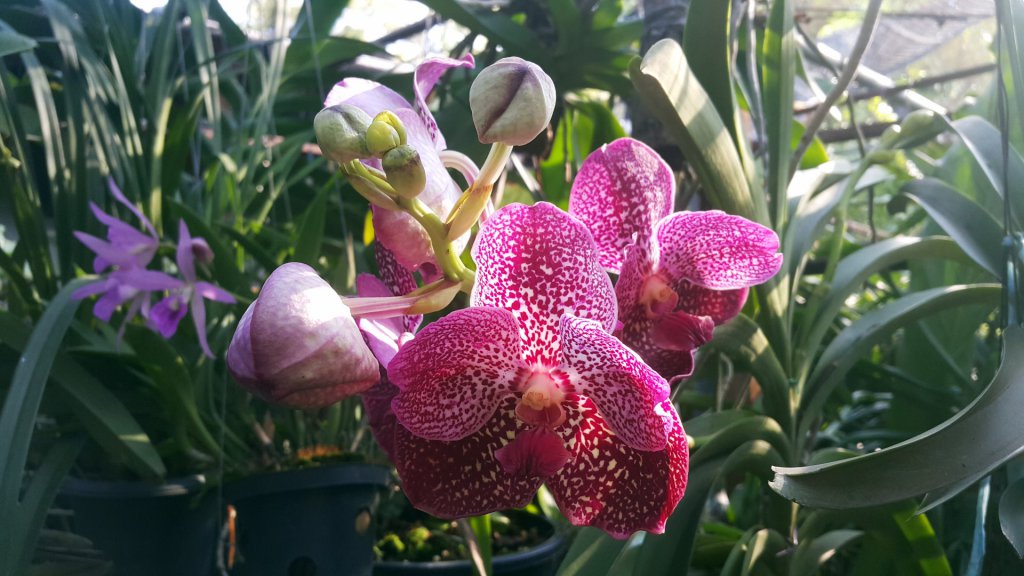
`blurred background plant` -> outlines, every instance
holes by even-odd
[[[792,573],[999,573],[1017,565],[1002,532],[1020,548],[1019,466],[1009,465],[976,484],[1008,455],[987,448],[1016,425],[999,419],[978,438],[976,464],[949,489],[912,476],[897,490],[877,481],[864,496],[836,480],[791,484],[785,495],[798,500],[839,493],[854,510],[827,513],[793,505],[768,488],[772,467],[822,463],[891,446],[942,423],[971,403],[996,375],[1007,307],[997,283],[1008,282],[1000,228],[1012,231],[1021,217],[1024,136],[1016,119],[1024,115],[1024,7],[1019,0],[941,2],[921,0],[837,6],[824,0],[628,2],[567,0],[479,3],[439,0],[383,6],[367,2],[172,0],[150,13],[116,0],[8,0],[0,8],[0,224],[0,389],[6,396],[0,421],[0,517],[18,519],[0,526],[0,567],[18,574],[26,565],[53,495],[65,474],[150,481],[201,472],[216,480],[332,459],[379,460],[356,398],[312,415],[270,408],[230,384],[222,357],[235,323],[268,272],[287,260],[309,263],[342,293],[351,293],[356,272],[374,270],[369,207],[318,156],[311,122],[331,84],[343,76],[366,76],[409,96],[412,64],[428,53],[475,54],[478,70],[501,56],[515,55],[538,62],[555,81],[559,98],[550,130],[516,153],[495,197],[500,203],[545,200],[566,206],[572,176],[590,151],[629,132],[654,144],[681,174],[677,207],[717,207],[771,225],[781,236],[787,265],[778,279],[755,293],[742,317],[719,330],[696,375],[674,392],[694,447],[689,493],[663,536],[638,535],[623,543],[583,529],[563,565],[564,574]],[[118,314],[110,327],[68,297],[92,268],[93,254],[73,237],[74,230],[104,236],[87,203],[138,224],[106,191],[109,177],[152,222],[163,240],[156,261],[172,273],[179,219],[208,243],[214,259],[200,275],[231,293],[239,303],[210,305],[205,324],[214,359],[204,357],[188,321],[167,341],[135,320],[118,341]],[[456,71],[438,87],[437,120],[450,146],[481,161],[485,153],[468,120],[468,92],[474,71]],[[910,496],[939,489],[949,498],[919,517]],[[880,476],[891,462],[846,473],[853,481]],[[681,42],[682,50],[662,43],[641,63],[632,60],[664,36]],[[919,452],[926,462],[952,462],[948,449]],[[1005,96],[998,89],[996,66],[1005,80]]]

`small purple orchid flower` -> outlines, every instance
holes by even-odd
[[[638,530],[660,532],[685,490],[688,458],[686,437],[671,401],[667,382],[609,333],[616,323],[616,302],[611,282],[598,261],[598,250],[585,225],[550,204],[508,205],[484,223],[472,252],[478,267],[470,308],[457,310],[429,325],[399,349],[388,366],[387,374],[398,390],[390,405],[395,416],[393,456],[406,493],[413,505],[439,517],[454,518],[527,505],[540,485],[546,482],[565,516],[576,525],[594,525],[621,539]]]
[[[206,334],[205,299],[226,303],[235,303],[235,298],[228,292],[210,283],[197,280],[195,261],[198,256],[200,262],[208,262],[213,259],[213,254],[206,241],[199,237],[193,239],[185,223],[182,219],[179,223],[179,237],[176,253],[176,263],[184,282],[175,280],[176,285],[164,287],[172,292],[150,309],[148,318],[150,327],[161,334],[165,338],[170,338],[174,335],[181,320],[188,311],[190,307],[201,347],[205,355],[212,358],[213,354],[209,347]]]
[[[393,90],[373,81],[357,78],[345,78],[334,86],[323,103],[325,107],[341,104],[348,104],[363,110],[370,118],[383,111],[392,111],[404,124],[409,144],[418,152],[426,175],[426,187],[418,198],[442,218],[447,215],[461,195],[461,191],[449,175],[439,154],[446,149],[446,144],[426,103],[426,98],[443,74],[449,69],[459,67],[472,68],[475,62],[470,54],[461,59],[441,58],[427,59],[417,67],[414,76],[415,102],[411,104]],[[425,265],[423,270],[428,278],[435,275],[436,266],[429,238],[425,230],[410,216],[404,212],[384,210],[373,207],[374,231],[379,242],[391,250],[402,265],[412,270]],[[380,168],[379,160],[366,160],[367,165]],[[464,238],[455,247],[461,251],[468,240]]]
[[[124,195],[112,179],[108,179],[108,187],[115,200],[124,206],[141,221],[146,233],[106,213],[95,204],[90,202],[90,209],[99,221],[107,226],[106,240],[78,231],[74,232],[75,237],[96,254],[93,264],[94,271],[98,274],[113,268],[103,279],[78,289],[71,296],[77,300],[101,294],[93,309],[94,315],[105,322],[109,322],[115,310],[128,302],[128,307],[121,329],[134,317],[139,314],[146,318],[150,310],[151,293],[179,287],[181,282],[161,272],[146,270],[146,266],[151,262],[159,246],[159,238],[151,222]]]
[[[622,326],[615,334],[664,377],[673,380],[691,375],[693,368],[693,351],[711,339],[713,328],[738,314],[746,299],[749,287],[765,282],[779,271],[783,256],[777,253],[780,241],[772,230],[748,220],[718,211],[670,213],[675,192],[675,181],[671,169],[653,150],[637,140],[623,137],[593,152],[582,165],[571,190],[569,212],[590,227],[600,251],[600,262],[611,272],[619,274],[616,289]]]

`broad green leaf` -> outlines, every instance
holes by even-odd
[[[780,455],[791,455],[791,447],[786,433],[776,421],[765,416],[756,415],[728,425],[710,437],[704,445],[697,448],[692,455],[690,461],[692,466],[707,462],[719,456],[728,455],[734,452],[736,448],[752,440],[762,440],[774,447]]]
[[[786,429],[791,421],[789,379],[778,357],[759,326],[742,313],[723,325],[716,327],[710,346],[749,367],[751,371],[758,379],[765,393],[765,412],[776,420]]]
[[[900,262],[925,259],[942,259],[967,263],[971,261],[963,250],[954,240],[944,237],[919,237],[899,236],[866,246],[843,259],[836,268],[830,288],[815,316],[812,328],[806,332],[803,342],[805,349],[809,349],[824,338],[836,315],[841,309],[849,296],[860,289],[870,277]]]
[[[806,432],[817,417],[828,396],[850,368],[874,346],[897,329],[936,312],[959,306],[978,304],[998,306],[1001,296],[1001,286],[997,284],[974,284],[941,287],[910,294],[869,312],[840,332],[824,350],[808,380],[802,399],[799,431]]]
[[[38,43],[33,39],[22,35],[16,32],[5,23],[0,26],[0,58],[20,52],[34,49]]]
[[[798,166],[800,170],[805,170],[817,167],[829,161],[828,153],[824,144],[819,137],[815,136],[804,153]],[[805,132],[805,127],[797,120],[792,120],[791,143],[791,150],[797,147]]]
[[[730,213],[740,215],[764,224],[770,224],[767,207],[762,196],[752,194],[737,151],[722,121],[709,97],[693,73],[679,44],[671,40],[662,40],[655,44],[642,59],[634,59],[630,67],[630,75],[641,99],[662,123],[697,173],[708,199],[713,206]]]
[[[1001,17],[998,22],[1001,32],[1001,36],[1006,44],[1006,54],[1009,60],[1008,64],[1010,79],[1013,85],[1012,92],[1016,101],[1016,114],[1024,114],[1024,0],[996,0]],[[1019,213],[1017,217],[1024,218],[1024,213]],[[1020,179],[1014,182],[1020,183]],[[1012,117],[1009,121],[1013,121]]]
[[[324,237],[324,230],[328,195],[335,190],[333,179],[321,187],[314,200],[307,209],[299,227],[293,257],[295,261],[305,263],[316,268],[321,251],[321,247]]]
[[[477,516],[469,518],[469,524],[475,537],[483,565],[483,573],[477,576],[489,576],[493,570],[492,536],[493,532],[491,524],[491,517],[488,513],[481,516]]]
[[[740,124],[735,94],[731,48],[731,13],[732,3],[715,0],[692,0],[687,15],[688,22],[700,22],[700,25],[685,27],[683,41],[683,49],[694,75],[703,87],[738,149],[744,135]]]
[[[982,117],[976,116],[969,116],[950,123],[976,160],[994,190],[1003,198],[1008,192],[1012,209],[1018,219],[1024,219],[1024,158],[1011,146],[1008,150],[1008,172],[1006,181],[1010,191],[1004,190],[1003,154],[1001,142],[1002,138],[999,130]]]
[[[994,219],[977,204],[943,182],[932,178],[909,181],[900,190],[919,203],[928,213],[963,249],[974,261],[998,278],[1003,276],[1003,257],[1001,224]]]
[[[793,8],[791,0],[772,0],[762,49],[764,89],[763,97],[768,154],[768,165],[766,179],[769,201],[774,207],[776,229],[783,229],[787,212],[786,193],[790,176],[789,165],[792,154],[791,142],[792,138],[794,83],[797,56],[795,34],[793,28]]]
[[[789,576],[813,576],[823,564],[829,560],[842,547],[860,538],[864,533],[857,530],[834,530],[811,539],[802,539],[793,555],[790,565]]]
[[[750,540],[749,545],[743,560],[741,576],[748,576],[754,573],[755,565],[764,558],[773,556],[782,550],[786,549],[787,545],[785,538],[777,532],[768,528],[756,531]]]
[[[579,531],[561,564],[558,572],[559,576],[579,576],[602,575],[607,574],[608,568],[623,549],[627,541],[614,539],[598,528],[585,527]]]
[[[999,506],[999,516],[1002,532],[1013,546],[1019,556],[1024,558],[1024,478],[1019,478],[1007,487],[1000,499]]]
[[[828,464],[795,468],[778,468],[771,485],[780,495],[808,506],[830,508],[864,507],[894,502],[952,485],[979,479],[1024,449],[1024,429],[1020,425],[1020,415],[1024,409],[1024,388],[1019,385],[1024,378],[1024,328],[1012,325],[1003,332],[1003,362],[992,382],[974,402],[946,422],[911,439],[886,449],[851,459]]]
[[[726,426],[754,415],[754,413],[748,410],[724,410],[716,412],[710,411],[688,420],[683,423],[688,435],[698,439],[702,437],[709,437]]]

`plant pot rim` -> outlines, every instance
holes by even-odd
[[[391,484],[391,468],[381,465],[361,463],[339,463],[324,466],[264,473],[243,478],[229,483],[225,488],[227,499],[232,502],[268,494],[345,486],[373,486],[383,488]]]
[[[566,540],[565,531],[559,528],[545,518],[554,528],[554,532],[545,540],[538,545],[530,549],[494,557],[492,562],[495,569],[508,565],[517,565],[545,557],[555,552],[565,544]],[[427,572],[438,571],[446,571],[461,568],[471,568],[471,560],[457,560],[418,562],[390,560],[392,561],[375,561],[373,566],[390,569],[394,569],[415,567],[417,571]]]
[[[61,493],[66,495],[99,498],[136,498],[178,496],[192,495],[207,487],[207,479],[202,473],[179,477],[166,479],[159,484],[145,481],[115,481],[69,477],[65,479],[61,487]]]

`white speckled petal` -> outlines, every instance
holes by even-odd
[[[669,433],[666,448],[658,451],[638,451],[626,445],[611,430],[593,402],[581,397],[575,406],[567,406],[568,421],[560,430],[574,456],[547,484],[564,515],[575,525],[587,525],[601,528],[614,537],[624,539],[636,531],[645,530],[654,533],[664,533],[665,523],[684,494],[688,475],[688,450],[686,437],[678,416],[670,401],[665,401],[658,407]]]
[[[565,314],[596,320],[607,332],[614,328],[616,319],[616,301],[610,280],[599,262],[593,239],[582,223],[553,205],[544,202],[531,206],[511,204],[496,212],[484,225],[473,248],[473,256],[478,266],[476,281],[471,298],[472,306],[494,306],[511,311],[521,328],[526,362],[555,367],[560,361],[558,334],[560,318]]]
[[[392,408],[400,423],[416,436],[432,440],[459,440],[479,430],[491,417],[502,399],[510,396],[524,366],[521,361],[518,328],[510,312],[494,308],[480,307],[458,310],[430,324],[396,353],[388,368],[389,379],[401,390],[392,403]]]
[[[622,138],[595,150],[584,162],[574,181],[570,197],[569,212],[587,225],[594,237],[599,250],[601,264],[616,274],[621,269],[627,248],[637,240],[641,241],[651,236],[655,224],[671,212],[675,193],[675,178],[669,166],[659,155],[642,142],[629,138]]]
[[[592,399],[620,440],[634,449],[652,451],[664,449],[668,435],[662,419],[655,408],[669,397],[669,387],[665,379],[644,363],[638,355],[606,332],[594,321],[563,315],[560,333],[563,357],[575,392]]]
[[[526,430],[525,426],[514,416],[515,398],[507,397],[481,428],[465,438],[454,441],[429,440],[419,437],[400,425],[394,428],[394,463],[401,479],[405,494],[415,507],[441,518],[457,518],[479,515],[504,509],[526,507],[543,482],[543,478],[521,474],[508,474],[494,454]]]
[[[655,233],[660,251],[659,270],[666,272],[675,279],[687,279],[698,285],[713,289],[736,289],[760,284],[775,275],[781,267],[783,256],[778,253],[779,241],[774,231],[743,218],[712,209],[712,211],[674,213],[659,222]]]

